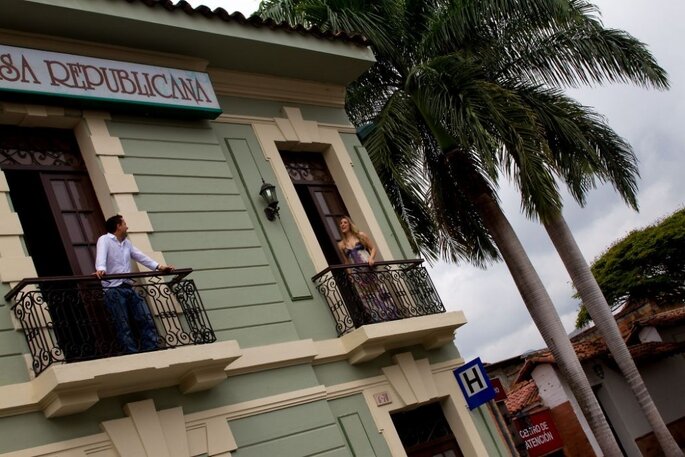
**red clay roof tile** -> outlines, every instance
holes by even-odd
[[[528,380],[515,385],[511,389],[505,402],[506,407],[510,414],[514,415],[517,414],[526,408],[540,403],[541,400],[537,386],[533,380]]]
[[[325,31],[315,26],[307,27],[300,25],[292,26],[285,22],[279,23],[270,19],[263,19],[254,15],[247,18],[240,12],[229,13],[221,7],[212,10],[204,5],[194,7],[185,0],[175,2],[171,0],[124,0],[130,3],[142,3],[152,8],[157,7],[163,8],[171,12],[179,10],[190,16],[199,15],[203,16],[209,19],[217,18],[226,22],[236,22],[240,24],[252,26],[258,28],[266,28],[305,35],[310,35],[316,38],[330,40],[348,42],[360,46],[365,47],[369,45],[368,40],[363,36],[359,34],[342,32]]]

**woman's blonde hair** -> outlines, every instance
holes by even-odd
[[[338,227],[340,231],[340,222],[344,219],[345,219],[349,222],[350,228],[350,232],[354,235],[361,240],[360,235],[360,233],[358,229],[352,220],[349,216],[345,215],[345,216],[340,217],[338,221]],[[341,234],[342,236],[342,231]]]

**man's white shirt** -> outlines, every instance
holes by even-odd
[[[113,233],[108,233],[101,236],[97,242],[96,271],[104,271],[108,274],[123,274],[131,272],[131,259],[135,260],[151,270],[155,270],[158,267],[159,263],[155,261],[133,246],[131,242],[126,238],[120,242]],[[113,279],[113,280],[102,281],[104,287],[116,287],[130,281],[123,279]]]

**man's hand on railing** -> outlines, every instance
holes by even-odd
[[[156,271],[159,271],[165,273],[169,273],[175,271],[175,266],[171,265],[164,265],[160,264],[156,267]],[[102,279],[106,274],[106,270],[98,270],[91,274],[95,276],[99,279]]]

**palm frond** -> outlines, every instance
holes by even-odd
[[[603,28],[598,21],[589,19],[569,23],[567,27],[548,33],[541,31],[540,33],[518,34],[517,42],[508,42],[510,53],[498,62],[488,62],[498,76],[510,79],[516,78],[536,85],[541,84],[558,87],[577,87],[583,85],[610,83],[630,83],[645,87],[653,87],[659,89],[667,89],[669,84],[666,71],[658,65],[644,44],[624,31]]]
[[[627,204],[634,208],[638,208],[636,199],[638,171],[636,158],[630,145],[608,126],[605,119],[588,107],[584,106],[557,90],[527,87],[519,89],[519,95],[536,113],[545,132],[545,137],[550,149],[550,160],[568,187],[571,194],[582,206],[585,202],[585,195],[590,189],[595,187],[595,180],[611,183]]]
[[[551,0],[449,0],[442,3],[439,10],[432,15],[432,20],[422,41],[425,53],[434,55],[451,53],[458,49],[469,51],[487,46],[499,30],[512,23],[525,21],[530,27],[545,28],[587,9],[587,4],[578,0],[569,1]]]
[[[285,22],[291,25],[305,25],[306,19],[298,8],[299,0],[262,0],[257,10],[254,14],[264,19],[271,19],[279,23]]]

